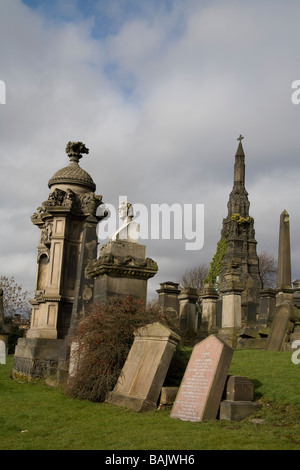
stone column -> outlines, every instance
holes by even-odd
[[[242,324],[241,307],[241,290],[233,290],[235,291],[224,292],[222,298],[222,328],[241,328]]]
[[[275,307],[276,307],[276,291],[273,289],[265,289],[260,292],[260,302],[258,320],[259,323],[267,323],[272,319]]]
[[[173,283],[175,282],[166,281],[168,282],[160,283],[161,288],[156,291],[158,294],[158,305],[160,305],[164,310],[169,309],[175,310],[177,314],[179,317],[179,304],[178,295],[180,294],[179,283]]]
[[[206,284],[201,295],[202,303],[202,307],[201,324],[200,328],[208,332],[209,333],[217,328],[217,301],[219,296],[215,289],[213,284]]]
[[[276,305],[281,305],[285,300],[292,301],[293,295],[291,279],[291,266],[290,243],[290,236],[289,215],[285,209],[280,216],[279,242],[278,249],[278,257],[277,280],[277,288],[278,292],[276,298]]]
[[[182,290],[178,297],[179,303],[179,315],[180,325],[181,329],[185,329],[190,330],[197,331],[198,327],[198,317],[196,309],[196,304],[198,297],[197,290],[193,288],[187,288]]]

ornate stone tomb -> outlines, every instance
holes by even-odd
[[[194,348],[181,384],[171,413],[171,418],[178,418],[182,420],[195,422],[207,419],[216,419],[225,384],[233,353],[233,349],[214,335],[211,335],[204,340],[196,345]]]

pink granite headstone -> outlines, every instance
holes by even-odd
[[[216,419],[225,385],[233,353],[233,349],[214,335],[211,335],[204,340],[196,345],[193,350],[182,381],[171,413],[171,417],[187,421],[201,421],[207,419]]]

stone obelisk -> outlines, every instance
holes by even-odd
[[[286,300],[292,300],[292,296],[291,267],[290,240],[290,234],[289,215],[285,209],[281,214],[280,219],[279,237],[278,254],[277,282],[277,288],[278,292],[276,296],[276,303],[277,305],[281,303]]]

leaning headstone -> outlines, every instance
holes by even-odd
[[[274,318],[271,327],[270,333],[267,341],[266,350],[273,351],[281,351],[287,339],[287,335],[289,331],[293,317],[293,306],[291,302],[286,302],[281,305],[276,307],[274,314]]]
[[[214,335],[211,335],[195,346],[191,356],[181,384],[171,413],[171,417],[187,421],[201,421],[207,419],[216,419],[218,412],[230,365],[233,353],[233,349],[228,345]]]
[[[114,389],[108,396],[106,401],[113,404],[130,408],[136,411],[147,411],[157,409],[157,402],[176,346],[180,340],[179,336],[165,326],[157,322],[138,329],[135,333],[134,341],[116,385]]]
[[[240,376],[229,376],[225,389],[225,400],[222,401],[220,405],[220,411],[219,416],[220,420],[228,420],[233,421],[245,419],[245,418],[254,413],[261,408],[261,404],[253,401],[254,399],[254,384],[249,378]]]
[[[249,378],[241,376],[229,376],[226,386],[226,400],[235,401],[254,401],[254,384]]]

